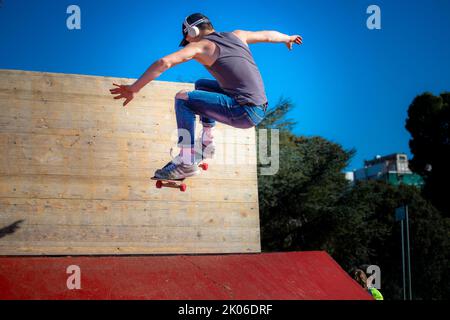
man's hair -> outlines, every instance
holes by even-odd
[[[209,22],[205,22],[200,24],[197,26],[200,30],[206,30],[211,31],[209,30],[214,30],[213,25]]]
[[[358,282],[363,288],[367,289],[367,277],[364,271],[360,269],[355,269],[353,275],[354,280]]]

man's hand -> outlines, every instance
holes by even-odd
[[[114,99],[119,99],[123,98],[126,100],[123,102],[123,106],[126,106],[134,97],[135,90],[131,86],[127,85],[119,85],[114,83],[112,84],[118,88],[116,88],[110,89],[110,93],[117,96],[114,97]]]
[[[299,35],[291,35],[293,36],[289,36],[288,40],[285,43],[289,50],[292,50],[293,44],[295,43],[299,45],[302,44],[302,37]]]

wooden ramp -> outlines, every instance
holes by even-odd
[[[373,300],[370,295],[348,276],[332,258],[324,252],[286,252],[282,253],[215,255],[195,255],[128,257],[9,257],[0,258],[0,300],[7,299],[187,299],[205,300],[209,299],[224,300],[234,299],[243,300],[297,300],[301,299],[314,300]],[[68,266],[79,266],[78,272],[80,289],[68,289],[67,282],[73,271],[66,273]]]
[[[149,179],[155,171],[170,160],[169,149],[175,146],[176,126],[174,107],[174,96],[180,89],[193,89],[193,84],[153,81],[125,108],[108,93],[113,83],[130,84],[134,80],[104,77],[6,70],[0,70],[0,255],[55,255],[110,254],[189,253],[235,253],[260,251],[255,135],[254,129],[240,130],[217,124],[218,153],[215,160],[209,162],[209,170],[194,178],[186,180],[187,192],[180,192],[175,189],[156,189]]]

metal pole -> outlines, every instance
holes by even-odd
[[[410,254],[410,250],[409,231],[409,221],[408,210],[408,206],[405,206],[406,222],[406,231],[407,251],[407,256],[408,270],[408,274],[409,280],[408,278],[409,296],[409,300],[412,300],[412,294],[411,275],[411,269]]]
[[[405,264],[405,258],[404,239],[404,221],[402,220],[400,221],[401,227],[401,238],[402,256],[402,263],[403,287],[403,299],[406,300],[406,283]]]

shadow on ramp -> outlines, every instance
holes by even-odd
[[[24,220],[19,220],[13,223],[8,226],[4,227],[0,229],[0,238],[2,238],[15,232],[20,228],[20,224],[24,222]]]

